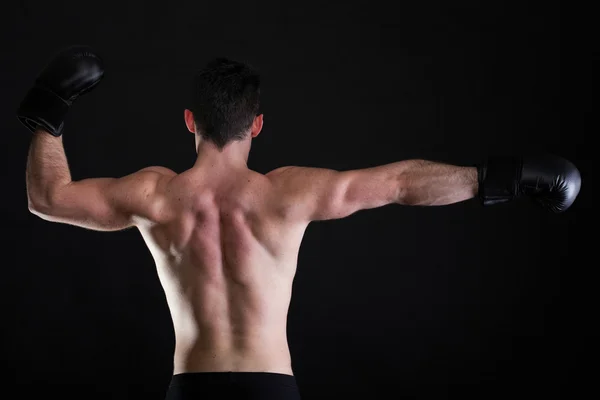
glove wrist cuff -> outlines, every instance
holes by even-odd
[[[512,200],[520,195],[519,183],[521,178],[522,162],[520,158],[514,157],[494,157],[485,161],[482,165],[478,166],[479,199],[483,205],[487,206],[507,202]]]
[[[29,91],[21,103],[17,113],[18,118],[32,133],[40,126],[45,129],[54,136],[62,135],[63,123],[70,106],[70,102],[66,101],[51,91],[38,86],[33,86]]]

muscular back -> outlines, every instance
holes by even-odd
[[[248,170],[229,177],[222,177],[190,171],[174,177],[160,188],[162,199],[152,222],[144,221],[137,224],[156,262],[159,276],[167,297],[176,333],[175,373],[190,371],[230,371],[257,370],[292,374],[286,336],[286,320],[299,247],[306,223],[286,223],[285,208],[275,199],[277,188],[269,178]]]

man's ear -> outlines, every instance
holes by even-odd
[[[262,129],[263,125],[263,114],[258,114],[254,119],[251,130],[251,137],[254,138],[259,135]]]
[[[192,133],[196,134],[196,126],[193,114],[189,109],[185,109],[184,114],[184,118],[186,125],[187,129]]]

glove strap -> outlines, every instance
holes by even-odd
[[[522,164],[522,159],[515,157],[492,157],[478,167],[479,197],[483,205],[487,206],[511,201],[519,195],[519,183],[521,178]]]
[[[40,126],[45,129],[54,136],[60,136],[62,133],[63,125],[65,117],[70,107],[70,102],[64,100],[54,93],[44,88],[35,85],[27,94],[21,103],[17,113],[18,118],[32,133]]]

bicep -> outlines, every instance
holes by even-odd
[[[346,217],[358,211],[382,206],[392,203],[397,197],[397,179],[384,167],[378,167],[346,171],[339,171],[327,169],[293,167],[281,174],[280,179],[284,182],[282,197],[286,201],[289,217],[309,221],[337,219]]]
[[[120,230],[131,226],[129,215],[125,207],[121,206],[121,196],[117,188],[123,186],[118,178],[92,178],[73,182],[59,189],[53,194],[51,202],[46,209],[39,210],[39,215],[45,219],[55,222],[64,223],[95,230]]]
[[[90,229],[104,231],[120,230],[133,226],[133,215],[148,214],[153,201],[156,186],[162,174],[154,168],[147,168],[121,178],[94,178],[71,182],[67,185],[56,190],[50,203],[45,207],[34,211],[34,213],[47,220],[69,224]]]

